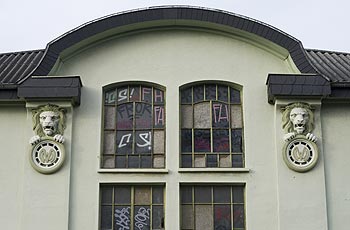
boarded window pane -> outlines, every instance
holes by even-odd
[[[218,186],[214,187],[214,202],[217,203],[230,203],[231,201],[231,187],[227,186]]]
[[[114,106],[105,106],[104,117],[104,125],[105,129],[115,129],[115,118],[116,118],[115,114],[115,110],[116,110]]]
[[[135,204],[142,205],[147,205],[151,203],[151,191],[149,186],[137,186],[136,188],[135,186],[134,194]]]
[[[149,230],[150,228],[150,221],[151,213],[150,206],[135,206],[134,209],[134,229],[142,229]]]
[[[101,229],[103,230],[112,229],[112,206],[102,206],[101,209]]]
[[[192,130],[188,129],[184,129],[182,130],[181,131],[181,151],[184,152],[192,152]]]
[[[127,103],[129,104],[122,104],[117,106],[117,129],[119,130],[132,129],[133,125],[133,104],[131,103]]]
[[[165,160],[164,155],[155,155],[153,161],[153,167],[156,168],[164,168],[165,166]]]
[[[206,166],[206,162],[205,155],[197,155],[193,156],[195,157],[194,167],[200,168],[204,168]]]
[[[197,86],[193,87],[193,91],[194,103],[199,102],[204,100],[204,88],[202,84],[201,86]]]
[[[117,138],[116,143],[117,141],[116,149],[116,153],[119,154],[128,154],[132,153],[132,150],[133,136],[131,131],[118,131],[117,134]]]
[[[154,106],[154,127],[157,128],[164,128],[165,122],[165,113],[164,106]]]
[[[164,215],[163,206],[152,206],[152,228],[155,229],[162,229],[160,228],[164,227]]]
[[[105,93],[105,104],[115,104],[116,92],[114,88],[113,90],[111,90]]]
[[[192,167],[192,155],[188,155],[182,154],[181,159],[181,167],[188,168]]]
[[[123,88],[118,88],[117,93],[117,103],[120,104],[128,101],[128,87],[121,87]]]
[[[213,127],[229,127],[229,111],[228,106],[227,104],[219,103],[213,103],[212,106],[212,121]]]
[[[164,93],[163,91],[158,89],[154,89],[154,103],[157,104],[164,104]]]
[[[154,151],[152,152],[159,154],[164,154],[165,150],[164,152],[165,135],[165,133],[164,131],[160,131],[156,130],[158,131],[154,131],[154,139],[153,137],[154,145]]]
[[[209,186],[196,186],[194,192],[195,190],[195,202],[198,203],[210,203],[212,202],[211,195],[211,187]]]
[[[234,204],[233,207],[233,224],[234,228],[244,228],[244,206],[240,204]]]
[[[146,87],[142,87],[141,94],[141,101],[151,103],[152,101],[152,88]]]
[[[208,102],[204,103],[201,103],[194,105],[194,128],[210,128],[211,124],[210,113],[210,103]]]
[[[220,154],[220,167],[226,168],[228,167],[232,167],[230,155],[224,155]]]
[[[231,108],[231,128],[242,128],[243,126],[242,113],[241,106],[239,105],[232,105]]]
[[[127,204],[131,203],[131,193],[130,186],[117,186],[119,187],[115,187],[115,203],[118,204]]]
[[[226,86],[218,86],[218,100],[226,102],[228,102],[228,87]]]
[[[152,141],[151,135],[151,131],[147,130],[143,131],[138,131],[135,133],[136,137],[135,148],[135,153],[142,153],[144,154],[151,153],[152,147],[151,145]]]
[[[229,130],[213,130],[213,151],[216,152],[228,152],[230,151],[229,142]]]
[[[210,145],[211,147],[210,140],[210,130],[195,130],[194,137],[194,148],[195,152],[207,152],[211,151]]]
[[[193,207],[192,205],[182,205],[181,208],[181,228],[184,229],[193,229],[194,222],[194,218]]]
[[[187,88],[189,89],[182,90],[181,93],[181,103],[192,103],[192,88]]]
[[[230,88],[230,101],[231,103],[240,104],[241,102],[240,95],[240,91],[233,88]]]
[[[209,230],[214,229],[213,224],[213,207],[210,205],[195,205],[195,225],[196,229],[205,230]]]
[[[130,229],[131,219],[131,207],[129,206],[117,206],[115,207],[114,218],[115,228],[113,229]]]
[[[181,107],[181,127],[184,128],[192,128],[193,126],[193,119],[192,106],[190,105],[184,105],[182,106]]]
[[[205,100],[216,100],[216,85],[206,85],[205,89],[205,93],[206,97]]]
[[[130,86],[130,90],[129,88],[130,93],[129,98],[130,98],[129,101],[140,101],[140,87],[136,86]]]
[[[232,138],[231,143],[232,148],[232,152],[237,153],[241,153],[242,151],[242,129],[232,129],[231,138]]]
[[[213,229],[231,229],[231,210],[230,205],[215,205],[214,210],[214,224],[215,228]]]
[[[151,105],[142,103],[135,103],[135,117],[136,121],[135,128],[138,129],[151,128],[152,122],[152,112]]]
[[[114,141],[115,136],[114,132],[105,132],[104,135],[104,154],[113,154],[114,152],[114,145],[115,139]]]
[[[105,168],[114,168],[115,166],[115,159],[114,155],[104,155],[102,156],[103,158],[103,162],[102,167]]]

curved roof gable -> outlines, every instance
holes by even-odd
[[[317,73],[307,59],[305,51],[300,41],[285,33],[267,24],[239,15],[224,11],[196,7],[182,6],[165,6],[163,7],[155,7],[124,12],[104,17],[90,22],[70,31],[48,44],[41,62],[37,66],[30,75],[47,75],[53,67],[61,52],[86,39],[108,30],[137,23],[166,20],[174,22],[181,20],[185,20],[207,22],[222,25],[251,33],[266,39],[288,50],[294,62],[301,73]]]

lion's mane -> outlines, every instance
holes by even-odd
[[[301,108],[305,109],[308,113],[309,117],[309,119],[305,126],[304,134],[309,133],[311,133],[314,128],[314,115],[312,111],[312,107],[309,105],[305,103],[298,102],[296,103],[290,104],[286,106],[283,110],[282,121],[283,122],[282,126],[286,133],[290,133],[295,131],[294,130],[293,124],[290,119],[290,113],[292,109],[297,108]]]
[[[63,132],[65,128],[65,122],[66,118],[65,113],[66,115],[66,110],[63,108],[58,107],[60,106],[50,104],[46,104],[48,105],[41,106],[37,108],[32,110],[33,114],[33,129],[36,135],[42,137],[47,135],[44,133],[40,123],[40,115],[42,112],[51,111],[52,111],[58,114],[60,119],[58,123],[57,132],[54,134],[58,134],[63,135]]]

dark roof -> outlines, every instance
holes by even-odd
[[[44,50],[33,50],[29,51],[25,51],[12,53],[6,53],[0,54],[0,85],[15,85],[21,80],[27,77],[39,63],[44,54]]]
[[[350,53],[335,52],[322,50],[315,50],[309,49],[311,50],[306,50],[307,55],[312,64],[319,74],[333,82],[350,82]]]

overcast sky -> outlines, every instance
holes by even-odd
[[[47,43],[66,32],[82,24],[100,17],[122,11],[152,6],[169,5],[191,5],[225,10],[250,17],[262,21],[280,29],[301,41],[305,48],[350,52],[349,26],[350,18],[350,0],[344,0],[230,0],[108,0],[55,0],[0,0],[0,53],[28,50],[41,49],[45,48]]]

